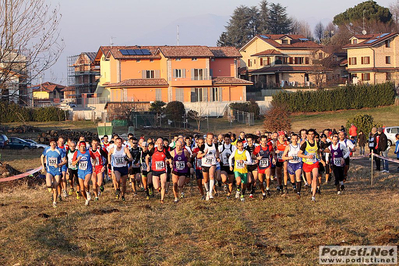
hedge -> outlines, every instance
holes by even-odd
[[[332,111],[344,109],[350,109],[371,108],[381,106],[386,106],[394,104],[395,98],[395,88],[393,83],[383,83],[385,84],[369,85],[348,85],[345,87],[328,90],[306,91],[298,91],[293,93],[283,92],[279,92],[273,96],[273,103],[277,105],[284,104],[286,105],[290,112],[313,112]]]
[[[53,107],[29,108],[25,107],[21,107],[20,105],[13,103],[9,103],[4,101],[0,101],[0,123],[21,122],[26,122],[35,121],[39,122],[58,121],[65,121],[67,113],[59,108]]]
[[[255,119],[259,119],[260,117],[260,108],[258,104],[254,101],[250,101],[246,102],[238,102],[230,103],[229,108],[237,110],[252,113],[254,113],[254,117]]]

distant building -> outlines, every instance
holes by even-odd
[[[100,71],[100,67],[99,63],[95,61],[96,52],[84,52],[79,55],[73,56],[68,57],[68,86],[75,88],[75,93],[74,97],[78,100],[82,98],[92,97],[97,87]]]
[[[395,82],[399,82],[399,40],[398,33],[383,33],[379,34],[355,35],[350,38],[350,43],[342,48],[347,49],[347,70],[350,75],[350,80],[354,83],[367,83],[371,84],[384,83],[390,81]]]
[[[45,82],[45,83],[40,84],[30,87],[32,91],[33,97],[34,107],[38,107],[51,106],[59,104],[63,101],[64,97],[64,91],[62,91],[66,88],[65,86],[49,82]]]

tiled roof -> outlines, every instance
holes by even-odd
[[[242,57],[240,53],[237,48],[233,47],[209,47],[215,58],[228,58],[235,57],[233,58]]]
[[[82,54],[86,54],[90,60],[91,63],[94,62],[97,52],[85,52]]]
[[[383,72],[399,71],[399,68],[391,67],[378,67],[374,68],[348,68],[347,71],[350,72]]]
[[[206,46],[160,46],[159,49],[165,57],[173,58],[180,57],[213,57],[214,55],[210,49]]]
[[[147,87],[151,86],[158,87],[167,87],[168,85],[167,81],[165,79],[161,78],[162,79],[130,79],[124,80],[118,83],[107,84],[103,84],[107,87]]]
[[[251,82],[246,80],[233,77],[217,77],[212,79],[212,83],[215,85],[220,84],[237,84],[250,85],[254,84]]]
[[[160,58],[160,56],[156,54],[158,46],[101,46],[96,54],[95,59],[99,61],[100,59],[100,55],[101,53],[107,56],[111,55],[116,59],[156,59]],[[151,55],[124,55],[119,51],[122,49],[148,49],[151,53]]]
[[[363,41],[363,42],[355,44],[348,44],[343,47],[343,49],[354,48],[370,47],[375,46],[381,43],[382,42],[384,42],[389,39],[398,35],[398,33],[380,33],[378,34],[377,34],[364,35],[368,37],[368,38]]]
[[[75,86],[68,86],[66,87],[60,91],[65,91],[63,92],[68,91],[75,91]]]
[[[270,49],[263,51],[259,53],[252,55],[250,56],[259,56],[274,55],[284,55],[284,54],[274,49]]]
[[[52,92],[56,89],[62,90],[66,87],[65,86],[49,82],[47,82],[33,86],[31,86],[32,91],[43,91]]]
[[[312,41],[307,39],[305,36],[301,35],[294,35],[274,34],[261,34],[263,35],[258,35],[253,38],[258,38],[266,42],[276,48],[281,49],[315,49],[322,48],[322,46]],[[288,44],[281,44],[276,41],[276,40],[283,39],[285,36],[290,38],[292,43]],[[244,47],[248,45],[253,39],[251,41],[247,43]]]

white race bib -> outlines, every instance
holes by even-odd
[[[260,160],[259,163],[259,167],[263,168],[267,168],[269,165],[269,159],[264,158]]]
[[[340,157],[334,158],[334,162],[333,160],[334,165],[339,167],[342,166],[342,162],[341,159],[343,158]]]
[[[244,162],[238,161],[236,161],[236,168],[239,169],[243,169],[244,167]]]
[[[185,162],[183,161],[176,161],[176,169],[179,170],[184,170],[185,168]]]
[[[89,161],[80,161],[79,164],[79,169],[84,171],[87,170],[88,162]]]
[[[164,161],[157,161],[156,163],[155,161],[156,170],[162,170],[165,168],[165,164]]]
[[[55,167],[57,165],[57,161],[58,161],[56,157],[49,157],[48,159],[48,163],[50,167]]]

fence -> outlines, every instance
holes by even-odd
[[[230,123],[236,122],[239,123],[245,124],[249,126],[253,126],[254,124],[254,113],[252,113],[236,110],[229,107],[227,110],[227,118]]]

